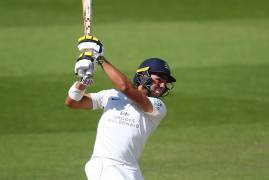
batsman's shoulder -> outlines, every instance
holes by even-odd
[[[106,90],[105,90],[107,95],[111,96],[121,93],[115,89],[108,89]]]
[[[165,108],[166,109],[165,103],[160,99],[158,98],[152,97],[148,97],[153,106],[157,108],[158,109]]]
[[[103,89],[105,90],[101,90],[96,92],[92,92],[89,94],[99,93],[100,94],[104,94],[102,95],[113,93],[114,90],[112,89]]]
[[[155,115],[158,116],[156,115],[161,116],[165,116],[167,112],[166,106],[164,102],[161,99],[153,97],[148,97],[153,107],[153,112],[149,113],[146,114],[150,114]]]
[[[96,95],[103,98],[103,99],[107,99],[111,96],[116,96],[114,95],[118,94],[118,91],[114,89],[104,89],[106,90],[102,90],[96,93],[91,93],[91,95]]]

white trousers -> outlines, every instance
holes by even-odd
[[[86,175],[88,179],[89,180],[144,180],[144,179],[138,166],[130,166],[120,162],[113,160],[105,158],[99,157],[92,157],[91,160],[86,163],[85,168]]]

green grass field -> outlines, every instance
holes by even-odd
[[[146,180],[267,180],[269,176],[268,168],[269,164],[269,50],[269,3],[264,0],[251,1],[229,0],[209,0],[197,1],[170,0],[163,4],[162,0],[128,1],[110,1],[101,0],[94,3],[94,34],[104,42],[106,55],[110,61],[131,78],[138,64],[147,57],[156,56],[167,59],[177,82],[172,94],[164,99],[168,108],[168,115],[146,145],[141,161],[141,167]],[[39,1],[25,0],[23,1],[0,1],[0,94],[0,180],[65,180],[86,179],[84,172],[84,164],[89,159],[93,146],[100,111],[89,112],[71,110],[63,105],[69,87],[76,79],[73,73],[73,67],[77,56],[76,39],[82,35],[81,10],[81,1],[45,0]],[[113,87],[99,68],[96,74],[94,86],[89,90],[96,91]],[[15,23],[11,17],[16,18]]]

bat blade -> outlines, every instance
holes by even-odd
[[[92,0],[82,0],[83,10],[84,26],[84,35],[87,36],[91,35],[92,33]]]

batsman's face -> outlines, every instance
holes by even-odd
[[[167,78],[165,75],[159,74],[151,74],[152,81],[151,84],[151,92],[152,96],[156,97],[160,97],[162,93],[163,93],[166,88]]]

